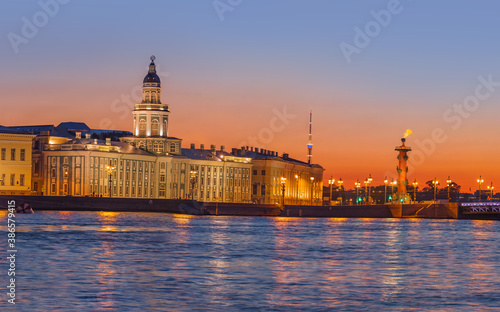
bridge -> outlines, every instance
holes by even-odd
[[[460,203],[462,215],[463,214],[496,214],[500,215],[500,202],[477,202],[475,203]]]

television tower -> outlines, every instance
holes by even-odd
[[[312,139],[312,109],[310,112],[309,133],[309,140],[307,145],[308,151],[308,164],[311,164],[312,152],[312,146],[313,148]]]

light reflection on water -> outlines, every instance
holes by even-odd
[[[487,221],[400,219],[324,219],[193,216],[145,213],[75,212],[38,212],[33,215],[17,215],[18,246],[17,273],[18,311],[243,311],[325,311],[329,310],[362,311],[498,311],[500,307],[500,223]],[[1,236],[6,237],[6,214],[0,214]],[[7,263],[2,256],[0,272],[6,272]],[[3,299],[0,304],[1,312],[9,308]],[[0,248],[6,250],[6,239],[0,239]],[[1,279],[6,286],[6,273]]]

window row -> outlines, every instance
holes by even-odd
[[[16,181],[16,174],[10,174],[10,178],[9,182],[11,182],[7,185],[14,186],[25,186],[25,174],[20,174],[19,177],[19,181]],[[1,174],[0,177],[0,186],[6,186],[7,184],[7,180],[6,174]]]
[[[1,148],[0,155],[0,160],[7,160],[7,149],[5,148]],[[20,149],[19,160],[22,161],[26,161],[26,153],[25,149]],[[16,161],[16,150],[15,148],[11,148],[10,151],[10,160],[12,161]]]

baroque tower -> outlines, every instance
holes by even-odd
[[[159,77],[156,72],[155,57],[153,54],[148,71],[143,81],[142,103],[134,105],[133,116],[133,137],[124,137],[121,140],[142,149],[156,154],[165,155],[180,155],[181,139],[173,138],[168,136],[168,119],[170,111],[168,105],[161,103],[161,82]]]

